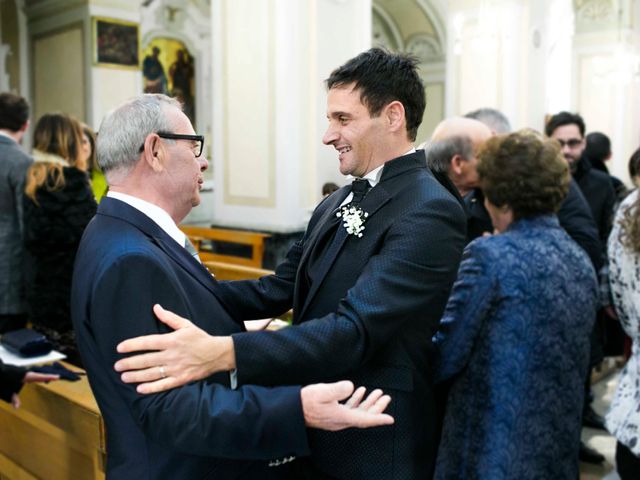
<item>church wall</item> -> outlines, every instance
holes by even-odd
[[[322,145],[321,139],[326,127],[326,95],[322,82],[333,69],[355,54],[367,48],[370,42],[370,2],[366,0],[349,1],[321,0],[310,2],[300,2],[293,0],[272,0],[259,4],[247,1],[223,1],[212,3],[213,59],[213,166],[216,178],[214,209],[214,223],[228,226],[256,228],[285,232],[303,228],[311,208],[319,201],[321,184],[327,181],[345,182],[338,172],[337,155],[333,149]]]
[[[83,30],[81,24],[75,24],[62,30],[51,32],[37,36],[33,40],[33,119],[37,120],[43,113],[61,111],[71,114],[80,119],[85,119],[85,93],[83,42]]]

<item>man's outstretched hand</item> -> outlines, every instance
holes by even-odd
[[[366,428],[394,424],[394,419],[390,415],[382,413],[390,403],[391,398],[378,389],[372,391],[367,398],[363,400],[366,391],[364,387],[359,387],[354,393],[354,385],[349,381],[341,381],[336,383],[311,385],[301,388],[301,395],[302,405],[306,426],[331,431],[336,431],[348,428]],[[340,401],[347,399],[345,403],[340,403]]]
[[[217,337],[211,336],[188,320],[162,308],[157,304],[152,308],[159,320],[176,331],[169,333],[143,336],[123,341],[117,347],[118,353],[128,353],[144,351],[148,352],[121,359],[115,365],[115,371],[122,372],[121,379],[126,383],[138,383],[137,392],[144,394],[155,393],[178,387],[194,381],[204,379],[217,372],[235,369],[235,352],[231,337]]]

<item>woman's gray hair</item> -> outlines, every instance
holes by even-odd
[[[157,94],[143,94],[128,101],[106,115],[101,124],[97,137],[97,157],[100,168],[107,174],[112,171],[128,172],[137,162],[140,157],[140,148],[149,134],[160,131],[171,132],[174,127],[168,119],[166,113],[171,106],[181,110],[181,104],[176,100],[165,95]]]

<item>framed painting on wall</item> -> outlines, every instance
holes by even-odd
[[[92,17],[93,29],[93,59],[95,65],[132,69],[139,69],[139,33],[138,24],[116,19]]]
[[[184,112],[195,125],[196,120],[195,103],[195,62],[192,54],[184,43],[176,39],[157,37],[151,40],[143,49],[142,57],[143,89],[144,93],[162,93],[178,99],[182,103]]]

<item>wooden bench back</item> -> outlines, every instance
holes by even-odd
[[[187,235],[198,251],[200,257],[203,262],[210,261],[232,263],[257,268],[261,268],[264,254],[264,245],[265,239],[271,236],[265,233],[235,230],[222,229],[201,227],[188,225],[180,225],[180,229]],[[216,241],[249,246],[251,249],[251,258],[233,255],[217,253],[203,248],[207,240],[212,241]]]
[[[216,279],[221,280],[235,280],[256,279],[266,275],[270,275],[274,273],[273,271],[264,269],[216,261],[204,261],[203,264],[207,267],[209,271],[215,275]]]

